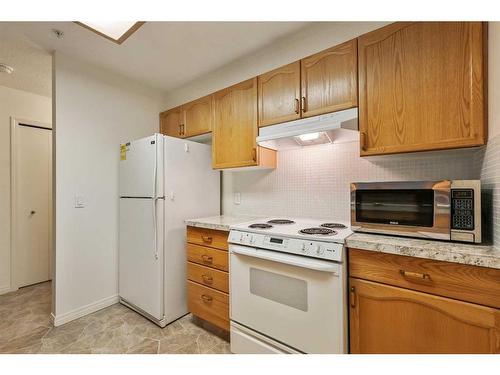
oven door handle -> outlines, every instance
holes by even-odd
[[[230,246],[230,252],[237,255],[242,255],[265,260],[281,263],[283,263],[294,266],[323,272],[331,273],[337,277],[339,274],[340,265],[333,262],[293,255],[260,249],[250,248],[232,245],[234,246]]]

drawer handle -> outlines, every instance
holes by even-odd
[[[208,263],[212,263],[213,261],[213,257],[211,256],[206,255],[202,255],[201,257],[204,262]]]
[[[204,283],[207,283],[212,284],[213,282],[213,278],[212,276],[203,274],[201,277],[202,277]]]
[[[202,297],[200,298],[204,301],[203,302],[207,303],[211,303],[213,299],[212,297],[204,294],[200,296]]]
[[[425,273],[420,273],[402,270],[400,270],[399,273],[404,277],[412,278],[417,279],[423,280],[430,281],[430,275]]]
[[[211,243],[213,239],[211,236],[203,236],[201,237],[203,242]]]

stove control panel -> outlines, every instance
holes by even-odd
[[[338,261],[342,261],[343,249],[343,245],[339,243],[334,243],[319,241],[315,241],[293,238],[289,238],[278,236],[251,233],[235,230],[231,230],[229,235],[228,242],[230,243],[271,250],[316,258]]]

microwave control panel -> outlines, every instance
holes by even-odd
[[[465,230],[474,230],[474,189],[451,189],[451,210],[452,218],[451,225],[452,229]]]

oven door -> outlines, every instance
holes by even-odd
[[[401,235],[448,240],[450,239],[450,214],[451,210],[450,199],[451,181],[402,182],[370,183],[351,183],[351,226],[353,230],[367,232]]]
[[[344,292],[345,280],[342,264],[299,256],[235,245],[230,245],[230,314],[231,320],[290,347],[305,353],[344,353],[346,349],[346,304]]]

